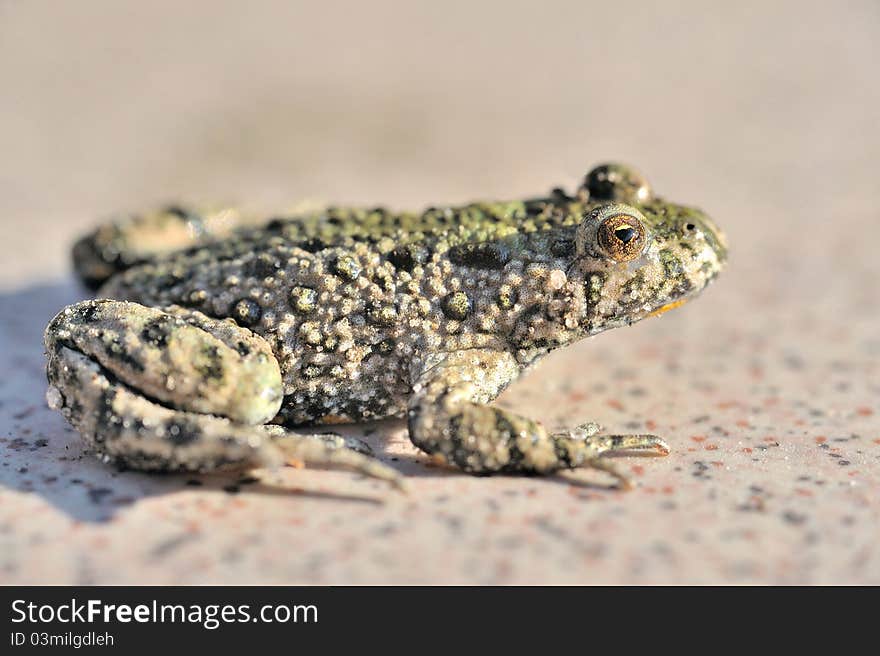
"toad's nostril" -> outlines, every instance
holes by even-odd
[[[692,231],[696,229],[696,226],[692,223],[687,223],[685,227],[687,231]]]

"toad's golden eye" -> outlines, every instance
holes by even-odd
[[[598,243],[613,259],[622,262],[634,259],[642,253],[646,240],[646,231],[643,223],[637,217],[627,213],[615,213],[602,220],[598,230]]]

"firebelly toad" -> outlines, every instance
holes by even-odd
[[[100,297],[68,306],[45,329],[49,406],[60,410],[99,456],[140,470],[205,471],[223,467],[262,467],[292,461],[345,467],[400,485],[401,475],[372,456],[366,443],[328,433],[304,435],[289,428],[406,416],[412,444],[441,460],[472,474],[511,473],[545,474],[581,466],[606,470],[623,488],[628,482],[603,457],[610,454],[663,455],[670,451],[663,439],[652,435],[601,435],[595,423],[552,434],[536,421],[488,404],[547,353],[581,339],[664,312],[698,294],[724,267],[727,241],[703,211],[661,200],[638,171],[616,163],[594,168],[572,196],[558,188],[541,198],[429,208],[419,213],[335,207],[270,218],[247,217],[231,209],[205,210],[177,207],[113,220],[76,243],[73,256],[78,274]]]

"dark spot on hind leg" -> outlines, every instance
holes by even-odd
[[[168,339],[170,332],[170,325],[174,320],[168,316],[162,316],[148,322],[144,327],[141,333],[141,338],[149,344],[158,348],[163,348],[167,346]]]

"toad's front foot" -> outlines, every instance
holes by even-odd
[[[599,435],[600,426],[592,422],[550,435],[559,449],[563,451],[561,459],[571,463],[570,467],[589,467],[607,472],[616,479],[618,487],[625,489],[632,487],[631,481],[609,462],[605,458],[609,456],[643,456],[647,457],[668,455],[670,451],[668,444],[660,437],[648,434],[610,435]]]
[[[603,471],[614,478],[618,489],[631,489],[632,482],[606,458],[614,455],[663,456],[669,454],[669,448],[665,441],[655,435],[586,435],[581,427],[551,434],[538,422],[489,406],[473,404],[449,413],[447,424],[437,413],[431,421],[412,423],[412,434],[417,445],[429,452],[441,455],[448,462],[474,474],[507,473],[551,474],[564,470],[587,468]]]
[[[424,451],[441,456],[447,462],[474,474],[507,473],[551,474],[561,470],[588,467],[606,472],[616,479],[618,488],[631,488],[630,481],[605,459],[610,455],[667,455],[670,447],[660,438],[653,435],[598,435],[599,426],[591,423],[551,434],[538,422],[486,404],[517,372],[512,356],[494,351],[473,349],[449,354],[440,362],[430,363],[416,383],[409,410],[409,430],[412,441]]]

